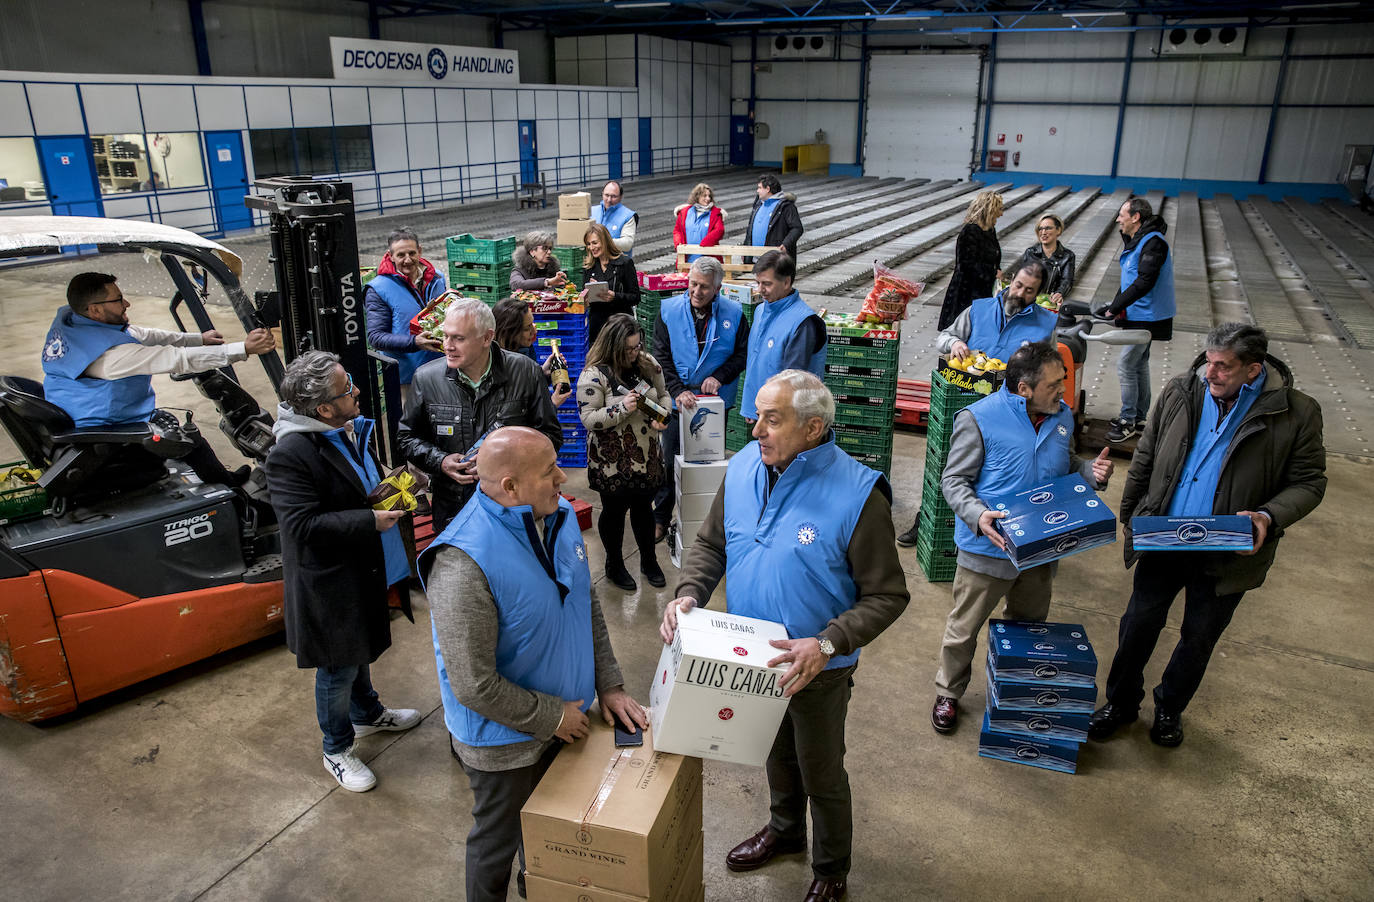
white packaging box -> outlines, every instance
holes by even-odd
[[[693,462],[717,461],[725,459],[725,405],[723,399],[716,396],[698,395],[696,405],[692,410],[680,409],[679,423],[681,455],[684,461]]]
[[[786,666],[767,668],[766,663],[782,652],[768,644],[769,640],[789,638],[782,624],[696,608],[678,615],[678,627],[672,644],[664,647],[649,693],[654,747],[659,751],[759,766],[765,762],[788,704],[781,682]]]
[[[754,285],[752,281],[747,283],[724,281],[718,293],[720,297],[731,299],[745,307],[753,303],[752,292]]]
[[[676,497],[676,510],[680,522],[699,522],[704,521],[717,494],[713,492],[709,494],[686,494],[678,493]]]
[[[728,464],[725,460],[697,463],[689,463],[679,454],[674,459],[676,491],[680,494],[715,494],[724,480]]]
[[[679,518],[678,523],[678,529],[677,533],[684,549],[689,548],[695,543],[698,533],[704,522],[700,520],[686,521]]]

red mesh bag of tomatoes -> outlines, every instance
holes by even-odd
[[[862,322],[892,322],[907,319],[907,307],[911,300],[919,296],[924,287],[924,283],[914,282],[901,277],[876,259],[874,265],[874,286],[864,300],[858,319]]]

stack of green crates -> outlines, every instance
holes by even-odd
[[[559,265],[559,269],[567,274],[568,278],[579,288],[584,287],[584,273],[583,262],[585,258],[585,248],[579,245],[574,246],[556,246],[553,250],[553,254]]]
[[[936,370],[931,376],[930,409],[926,435],[927,443],[919,528],[917,534],[917,558],[929,581],[951,581],[955,575],[957,551],[954,542],[955,518],[941,491],[940,481],[948,456],[954,420],[959,411],[980,399],[982,395],[961,389],[944,380]]]
[[[863,334],[867,330],[852,321],[836,317],[827,322],[828,339],[825,382],[836,398],[835,428],[837,445],[864,464],[891,477],[894,422],[900,337],[871,337]]]
[[[746,445],[752,438],[749,427],[739,412],[740,395],[743,391],[746,374],[742,372],[738,378],[736,405],[727,411],[726,422],[725,443],[727,451],[734,452],[738,451]],[[745,319],[752,325],[756,304],[751,303],[742,305]]]
[[[479,239],[469,234],[447,238],[446,244],[448,266],[447,279],[449,287],[466,296],[477,297],[492,305],[509,294],[509,281],[513,266],[511,256],[516,246],[516,239],[512,237],[497,239]]]

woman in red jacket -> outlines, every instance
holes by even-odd
[[[727,214],[722,208],[715,206],[713,190],[706,183],[698,183],[689,194],[689,203],[675,208],[676,221],[673,237],[675,247],[686,244],[704,246],[714,246],[719,244],[724,235],[724,222]],[[687,262],[693,262],[699,255],[690,255]]]

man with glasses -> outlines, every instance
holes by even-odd
[[[622,189],[619,182],[613,180],[607,182],[602,191],[602,202],[591,209],[591,220],[604,226],[611,235],[617,248],[627,257],[632,256],[639,214],[622,203]]]
[[[115,275],[87,272],[72,277],[67,289],[67,306],[56,314],[42,350],[45,399],[65,409],[77,428],[149,422],[157,411],[151,376],[158,373],[193,374],[229,365],[273,350],[276,342],[268,330],[259,328],[248,333],[243,342],[227,342],[216,329],[200,333],[183,333],[130,324],[127,314],[129,304],[116,283]],[[184,459],[203,481],[241,487],[251,471],[246,464],[230,474],[198,433],[192,450]]]

